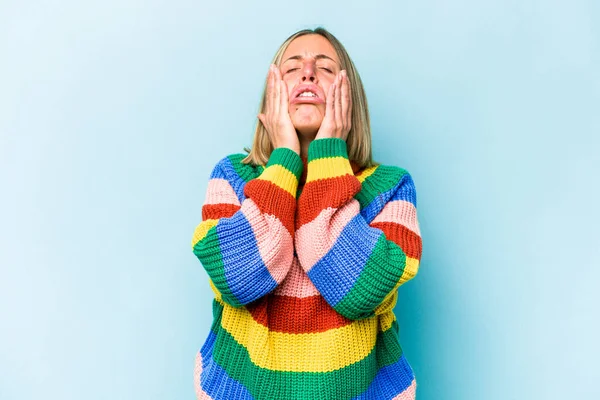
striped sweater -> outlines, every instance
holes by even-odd
[[[415,399],[416,379],[399,343],[398,324],[392,308],[397,304],[397,288],[415,276],[418,270],[422,247],[416,212],[416,190],[410,174],[400,167],[379,165],[362,169],[349,159],[345,141],[337,138],[324,138],[311,141],[306,159],[286,147],[274,149],[265,167],[240,163],[245,154],[234,154],[223,158],[212,171],[202,212],[202,221],[193,232],[192,249],[206,271],[214,297],[212,309],[214,319],[206,340],[195,356],[194,385],[198,399],[315,400],[361,400]]]

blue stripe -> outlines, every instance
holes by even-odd
[[[219,163],[224,173],[227,180],[232,187],[236,194],[241,204],[246,198],[244,194],[244,189],[246,182],[239,176],[234,167],[232,161],[226,157],[219,162]]]
[[[387,201],[392,195],[395,188],[389,190],[374,197],[372,201],[365,207],[361,210],[361,214],[368,223],[372,222],[375,217],[381,212],[385,205]]]
[[[394,194],[390,200],[403,200],[412,203],[416,208],[417,204],[416,189],[412,178],[407,172],[402,178],[399,184],[399,187]]]
[[[245,400],[254,400],[254,398],[249,392],[247,388],[239,382],[230,377],[224,369],[213,360],[212,355],[216,335],[211,329],[209,335],[205,343],[202,347],[200,351],[202,358],[202,370],[200,378],[201,387],[211,397],[216,400],[234,399]]]
[[[226,176],[223,167],[224,167],[225,159],[221,159],[215,166],[211,172],[210,179],[217,178],[226,179]]]
[[[221,219],[216,226],[217,235],[220,247],[220,252],[223,262],[225,279],[231,292],[241,304],[246,304],[274,290],[277,285],[263,261],[260,254],[255,236],[250,224],[242,212],[237,212],[230,218]]]
[[[334,307],[342,300],[355,284],[372,252],[379,238],[383,233],[378,229],[369,227],[361,214],[357,214],[349,221],[332,247],[308,272],[308,276],[328,303]]]
[[[416,207],[417,202],[415,186],[411,177],[408,173],[403,175],[397,185],[385,192],[383,192],[378,195],[365,207],[361,210],[361,214],[368,223],[371,223],[375,218],[383,209],[388,202],[398,200],[403,200],[411,203]]]
[[[373,399],[390,400],[407,389],[411,384],[415,376],[413,371],[403,354],[396,363],[381,368],[369,386],[366,391],[355,397],[351,400],[369,400]]]

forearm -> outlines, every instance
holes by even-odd
[[[359,319],[387,311],[396,303],[393,293],[398,286],[413,277],[416,273],[420,256],[420,236],[408,228],[410,224],[405,219],[411,211],[407,208],[398,213],[398,201],[406,205],[408,197],[414,195],[414,190],[407,190],[412,184],[410,176],[395,168],[388,181],[396,185],[384,195],[372,193],[366,196],[363,190],[360,197],[370,197],[379,201],[390,201],[379,218],[370,225],[361,213],[361,204],[353,197],[361,190],[361,182],[352,172],[343,141],[330,140],[322,143],[315,142],[315,147],[309,149],[309,158],[307,184],[299,200],[299,222],[296,234],[296,248],[300,262],[309,277],[328,303],[341,314],[352,319]],[[413,205],[413,230],[416,225],[416,210]],[[394,217],[385,219],[385,215]]]
[[[285,278],[293,259],[293,223],[296,204],[295,198],[298,182],[298,177],[302,170],[302,165],[298,155],[289,149],[275,150],[262,174],[246,183],[244,193],[246,197],[237,211],[227,204],[219,203],[218,192],[212,196],[214,202],[203,207],[203,222],[198,226],[193,245],[194,251],[210,277],[216,295],[232,306],[238,307],[249,303],[269,293]],[[227,211],[230,215],[219,218],[219,212]],[[228,197],[223,188],[217,189],[226,197]],[[211,216],[211,209],[217,214]]]

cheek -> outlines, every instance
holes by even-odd
[[[292,93],[294,89],[293,81],[292,83],[291,80],[291,79],[284,77],[283,80],[283,82],[285,82],[287,89],[288,99],[291,99]]]
[[[325,97],[327,97],[328,94],[331,86],[332,82],[325,82],[322,87],[324,92]]]

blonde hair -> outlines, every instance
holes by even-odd
[[[341,64],[341,68],[346,70],[351,89],[352,105],[351,128],[347,138],[348,156],[362,168],[366,168],[377,164],[372,158],[370,121],[366,96],[360,77],[349,55],[340,41],[323,27],[313,29],[306,29],[296,32],[286,39],[277,51],[272,61],[275,65],[280,66],[284,52],[293,40],[301,36],[312,34],[320,35],[326,38],[334,48]],[[261,121],[257,120],[252,149],[244,148],[249,154],[243,159],[241,163],[260,165],[266,165],[272,151],[273,147],[266,130]],[[261,99],[259,113],[264,113],[266,102],[266,94],[267,84],[266,80]]]

